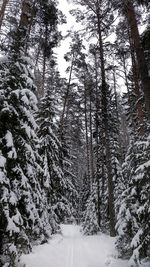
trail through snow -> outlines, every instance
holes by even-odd
[[[26,267],[108,267],[128,267],[128,262],[123,260],[117,259],[117,253],[115,250],[115,238],[112,238],[106,235],[102,234],[95,236],[83,236],[80,231],[80,227],[75,225],[62,225],[62,235],[56,235],[50,240],[48,244],[41,245],[33,248],[33,252],[31,254],[22,256],[21,261],[26,264]],[[145,264],[143,267],[147,267]]]

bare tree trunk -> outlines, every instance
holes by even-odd
[[[44,44],[43,59],[43,64],[42,79],[42,96],[44,95],[45,85],[45,81],[46,67],[46,61],[47,57],[46,56],[47,50],[48,36],[48,28],[46,24],[45,29],[45,37]]]
[[[63,131],[64,124],[64,120],[66,109],[68,99],[69,95],[70,88],[72,76],[72,74],[74,63],[74,52],[72,55],[71,65],[70,70],[68,83],[66,92],[63,106],[63,109],[60,121],[60,136],[62,135]]]
[[[134,86],[134,90],[136,97],[136,108],[138,120],[138,130],[140,135],[144,135],[144,130],[143,126],[144,120],[144,112],[143,112],[141,100],[140,101],[141,96],[139,82],[139,72],[135,56],[134,46],[130,35],[130,31],[129,33],[128,31],[129,35],[130,48],[132,64],[133,72]]]
[[[96,53],[95,55],[95,72],[96,88],[96,119],[95,117],[96,123],[96,175],[97,191],[97,214],[98,224],[100,227],[101,223],[101,207],[100,190],[100,183],[99,166],[100,162],[99,161],[99,120],[98,116],[99,108],[98,91],[98,75],[97,66],[97,62]]]
[[[32,1],[26,0],[24,0],[22,4],[22,9],[19,25],[19,29],[23,30],[22,31],[22,34],[25,34],[26,32],[26,36],[30,28],[31,17],[32,11]]]
[[[23,52],[26,52],[27,48],[27,43],[29,35],[29,32],[31,21],[32,7],[33,1],[29,0],[23,0],[22,4],[21,13],[19,24],[19,25],[16,31],[16,35],[14,37],[13,49],[14,49],[16,55],[19,53],[21,48]]]
[[[3,0],[2,5],[0,11],[0,31],[2,26],[3,20],[5,13],[6,8],[9,1],[10,0]]]
[[[92,123],[92,106],[91,91],[91,87],[90,89],[90,122],[89,120],[90,124],[89,128],[90,130],[90,155],[91,171],[91,181],[93,184],[94,178],[94,161],[93,146],[93,138]]]
[[[132,134],[134,136],[136,130],[135,125],[134,119],[133,117],[132,106],[130,93],[128,80],[127,71],[125,57],[123,53],[122,59],[124,71],[125,81],[126,86],[127,90],[128,100],[128,104],[130,108],[131,118],[133,127]]]
[[[35,62],[35,69],[37,67],[38,63],[41,50],[41,38],[42,34],[40,34],[39,42],[37,52],[35,57],[36,61],[35,59],[36,64]]]
[[[45,84],[45,80],[46,66],[46,56],[44,52],[43,54],[43,64],[42,77],[42,88],[41,93],[42,97],[44,94]]]
[[[129,99],[129,89],[128,78],[127,73],[126,62],[124,54],[122,54],[122,60],[124,73],[125,79],[125,84],[127,89],[128,97]]]
[[[148,114],[149,120],[150,118],[150,77],[149,77],[147,64],[145,58],[144,51],[141,44],[136,17],[134,8],[133,4],[131,0],[127,0],[129,1],[125,1],[125,7],[124,5],[125,13],[128,23],[129,27],[135,50],[137,59],[139,72],[143,88],[143,93],[144,91],[146,109]]]
[[[100,55],[101,69],[102,89],[102,114],[103,118],[102,118],[104,130],[103,137],[104,146],[106,150],[106,162],[108,178],[108,203],[109,207],[110,225],[110,234],[111,236],[115,236],[115,219],[114,200],[114,191],[111,163],[111,156],[109,140],[108,123],[108,114],[107,110],[108,106],[107,99],[107,92],[108,90],[106,82],[105,73],[104,54],[103,49],[103,45],[101,27],[100,10],[100,6],[101,2],[98,0],[97,1],[97,7],[96,5],[97,11],[97,15],[98,26],[99,46]]]
[[[87,169],[88,175],[87,173],[88,179],[88,180],[90,183],[91,186],[92,182],[91,184],[90,168],[90,157],[89,148],[89,144],[88,129],[88,125],[87,110],[87,90],[85,81],[84,84],[84,107],[85,123],[85,130],[86,140],[86,144],[87,160]],[[92,186],[91,187],[92,189]]]
[[[117,122],[119,122],[118,108],[118,104],[117,95],[116,83],[116,79],[115,68],[113,71],[113,78],[114,84],[114,88],[115,102],[116,114],[117,118]]]

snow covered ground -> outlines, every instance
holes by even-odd
[[[62,225],[62,235],[56,235],[50,240],[48,244],[41,245],[34,248],[32,253],[28,255],[23,255],[21,261],[26,264],[26,267],[108,267],[106,266],[113,267],[128,267],[128,262],[123,260],[117,259],[117,253],[114,246],[115,238],[112,238],[106,235],[102,234],[95,236],[83,236],[80,231],[80,227],[73,225]],[[142,267],[148,267],[148,265],[142,265]]]

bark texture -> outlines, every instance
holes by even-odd
[[[0,29],[1,29],[3,21],[3,20],[5,13],[7,5],[9,1],[10,0],[3,0],[2,5],[0,11]]]
[[[150,78],[149,76],[147,64],[145,58],[144,51],[142,47],[140,37],[137,23],[136,16],[133,4],[131,0],[129,0],[125,2],[124,11],[125,9],[125,15],[127,19],[130,31],[131,36],[135,50],[138,66],[140,77],[142,84],[145,100],[145,104],[149,119],[150,121]]]
[[[111,236],[115,236],[115,219],[114,200],[114,189],[112,176],[111,165],[111,156],[109,140],[108,118],[108,105],[107,96],[108,86],[106,82],[105,71],[104,55],[103,46],[102,34],[101,25],[101,18],[100,9],[101,1],[97,0],[96,8],[96,12],[98,25],[99,47],[100,56],[101,70],[101,76],[102,84],[101,88],[102,92],[102,113],[103,133],[103,143],[105,148],[106,154],[105,153],[106,158],[106,162],[108,179],[108,204],[109,208],[110,224],[110,234]]]

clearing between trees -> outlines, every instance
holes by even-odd
[[[33,248],[33,252],[30,254],[22,256],[21,261],[26,264],[26,267],[107,267],[105,266],[114,267],[128,267],[128,261],[119,259],[117,257],[117,252],[115,249],[115,238],[102,234],[90,236],[84,236],[81,231],[81,227],[76,225],[61,225],[62,235],[54,235],[52,239],[50,239],[48,243]],[[149,267],[148,263],[143,263],[140,267]]]

